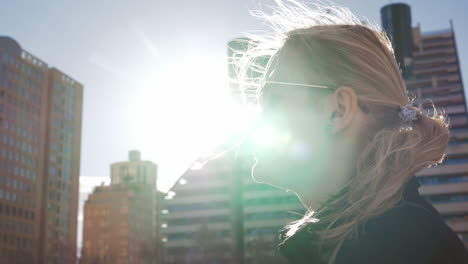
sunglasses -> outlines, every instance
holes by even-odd
[[[268,92],[268,88],[272,85],[278,85],[295,87],[299,87],[318,88],[324,90],[324,91],[328,89],[332,91],[334,91],[339,88],[337,87],[325,86],[321,85],[317,85],[298,83],[285,82],[277,81],[264,81],[261,92],[262,91],[258,98],[260,105],[262,105],[264,98],[265,95],[263,91],[264,91]],[[369,108],[358,99],[358,105],[364,113],[369,113]]]

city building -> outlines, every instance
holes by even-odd
[[[451,137],[446,152],[446,157],[443,163],[435,167],[425,169],[417,174],[422,185],[419,190],[420,194],[430,201],[445,219],[447,223],[459,236],[468,249],[468,124],[465,92],[463,86],[453,24],[450,21],[450,28],[431,32],[422,32],[420,24],[415,27],[411,27],[411,14],[409,5],[399,3],[387,5],[382,8],[382,24],[392,39],[396,51],[396,57],[402,69],[409,92],[425,100],[431,100],[437,108],[442,108],[449,117],[450,131]],[[429,104],[427,111],[431,111]]]
[[[111,184],[118,184],[127,181],[150,185],[156,188],[157,165],[150,161],[141,161],[141,155],[139,151],[134,150],[129,152],[129,161],[115,163],[111,165]]]
[[[276,249],[279,237],[279,232],[289,223],[302,217],[304,213],[304,207],[295,195],[265,184],[260,184],[253,181],[250,173],[252,164],[250,159],[235,157],[229,153],[222,157],[209,162],[201,169],[191,169],[186,171],[173,186],[162,201],[161,230],[163,249],[164,263],[283,263],[281,257],[277,255]],[[240,180],[240,184],[235,183]]]
[[[95,188],[86,201],[84,209],[83,243],[80,264],[106,263],[119,264],[147,264],[160,263],[158,223],[157,215],[159,194],[156,190],[157,165],[149,161],[141,161],[139,151],[130,151],[128,161],[111,164],[111,185],[107,186],[102,185]]]
[[[50,67],[44,62],[22,49],[16,41],[8,37],[0,37],[0,242],[0,263],[74,263],[76,258],[76,243],[78,192],[83,86],[59,70]]]

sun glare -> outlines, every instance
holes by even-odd
[[[267,147],[272,145],[276,140],[278,136],[275,130],[271,127],[265,126],[255,132],[253,136],[253,143],[262,147]]]
[[[216,147],[226,141],[233,135],[245,130],[248,124],[253,117],[252,111],[235,103],[228,88],[227,68],[225,58],[190,57],[176,62],[153,74],[143,83],[144,89],[140,89],[140,93],[133,104],[135,111],[135,125],[138,126],[133,133],[139,145],[146,149],[145,152],[163,167],[167,166],[178,167],[178,171],[189,167],[198,157],[210,155]]]

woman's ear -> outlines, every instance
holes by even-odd
[[[334,93],[331,97],[332,105],[332,111],[336,112],[334,116],[333,125],[333,132],[338,133],[346,129],[351,125],[357,114],[358,108],[358,104],[357,95],[355,91],[351,88],[347,86],[340,86]]]

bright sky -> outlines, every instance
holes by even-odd
[[[85,85],[81,164],[81,175],[87,179],[97,177],[109,177],[109,164],[127,159],[128,149],[140,149],[144,158],[159,164],[159,189],[167,190],[197,155],[201,151],[223,138],[230,128],[222,116],[228,109],[226,79],[226,43],[231,39],[253,30],[264,29],[262,23],[249,15],[248,9],[273,1],[245,0],[181,0],[167,1],[145,0],[85,0],[77,1],[65,0],[31,1],[22,0],[12,1],[2,0],[0,12],[0,35],[7,35],[17,40],[22,47],[46,62],[65,72]],[[413,26],[420,22],[423,31],[449,28],[449,20],[453,18],[464,78],[468,77],[468,68],[463,68],[468,60],[468,34],[463,34],[464,27],[468,25],[466,12],[468,5],[465,1],[431,1],[415,0],[406,2],[412,6]],[[367,17],[371,21],[380,23],[380,8],[391,1],[374,0],[360,1],[342,0],[336,2],[348,7],[358,15]]]

